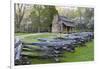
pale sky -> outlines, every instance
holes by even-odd
[[[74,10],[78,9],[76,8],[78,7],[63,7],[57,6],[56,9],[57,9],[59,14],[62,15],[67,15],[67,11]]]

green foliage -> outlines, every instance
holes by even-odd
[[[57,14],[57,11],[54,6],[40,5],[34,5],[31,13],[30,17],[32,21],[32,26],[34,30],[39,30],[39,32],[43,30],[44,31],[45,31],[51,28],[50,26],[51,26],[53,18],[54,15]],[[40,27],[40,31],[39,29]]]
[[[15,32],[20,32],[21,24],[22,21],[24,16],[26,7],[25,6],[24,4],[15,3],[14,6],[14,10],[15,10],[14,14],[15,18],[14,23],[15,21]]]
[[[76,24],[78,25],[75,27],[81,30],[85,30],[83,31],[89,30],[93,31],[94,27],[94,9],[93,8],[79,7],[78,9],[77,7],[76,13],[77,11]]]

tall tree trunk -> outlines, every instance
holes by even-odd
[[[79,13],[80,17],[80,24],[82,24],[82,15],[81,8],[78,8]],[[80,28],[80,32],[82,29],[83,28]]]
[[[14,5],[15,15],[15,30],[17,30],[17,32],[20,32],[21,27],[21,23],[25,13],[25,6],[22,4],[17,3]]]

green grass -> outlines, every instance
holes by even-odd
[[[51,38],[57,36],[55,34],[51,33],[46,33],[39,35],[34,35],[33,37],[33,35],[26,37],[23,39],[21,39],[25,42],[30,42],[28,43],[33,42],[37,42],[38,41],[37,38]]]
[[[15,36],[17,36],[29,34],[30,33],[15,33]],[[31,32],[30,34],[32,34]]]
[[[65,52],[64,51],[63,57],[60,58],[61,62],[74,62],[87,61],[93,61],[94,59],[94,41],[91,41],[86,43],[86,47],[77,47],[75,53]],[[48,33],[48,35],[46,32],[45,34],[30,36],[26,37],[22,40],[25,42],[37,42],[38,41],[37,38],[50,38],[55,37],[55,34]],[[36,58],[32,57],[28,58],[31,60],[32,60],[32,64],[43,64],[50,63],[54,63],[56,62],[52,59],[48,59],[38,58],[34,57]],[[35,53],[35,52],[34,51],[34,53]],[[38,54],[37,53],[37,55],[38,55]]]
[[[91,41],[87,43],[86,44],[87,47],[80,47],[76,48],[76,52],[75,53],[71,53],[65,52],[64,55],[65,56],[67,57],[65,58],[60,59],[65,62],[73,62],[86,61],[93,61],[94,59],[94,41]]]

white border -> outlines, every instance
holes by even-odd
[[[11,52],[10,57],[10,68],[13,69],[14,69],[14,5],[13,1],[11,1],[11,5],[10,10],[11,8],[11,14],[10,12],[11,16],[10,14],[11,22],[10,27],[11,25],[10,29],[11,33],[10,32],[11,37],[10,38],[11,42],[10,43],[11,47],[10,54]]]
[[[75,1],[77,0],[67,0],[69,1],[63,0],[58,0],[60,1],[56,0],[49,0],[51,1],[47,0],[33,0],[35,1],[31,0],[12,0],[11,5],[11,68],[14,69],[33,69],[31,68],[38,69],[42,69],[40,68],[47,69],[52,69],[50,68],[57,69],[55,68],[62,69],[67,69],[65,68],[72,69],[77,69],[75,68],[79,69],[78,68],[84,69],[80,67],[82,67],[86,68],[89,67],[94,66],[95,62],[80,62],[68,63],[64,63],[50,64],[46,64],[32,65],[28,65],[14,66],[14,57],[13,59],[14,55],[14,48],[13,50],[14,46],[13,48],[14,42],[14,22],[13,24],[14,20],[14,3],[23,3],[34,4],[49,5],[64,6],[69,6],[84,7],[94,7],[95,9],[95,3],[94,5],[95,1],[90,2],[92,1],[89,0],[85,0],[81,1],[82,0]]]
[[[76,6],[77,7],[79,6],[82,7],[80,6],[85,7],[94,7],[95,6],[95,2],[97,1],[91,0],[83,0],[85,1],[79,0],[13,0],[12,3],[24,3],[28,4],[26,3],[31,4],[35,4],[48,5],[54,5],[58,6],[56,5],[61,6]]]

